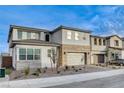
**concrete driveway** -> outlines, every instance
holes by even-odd
[[[104,78],[99,79],[91,80],[80,82],[78,82],[67,84],[57,86],[53,86],[50,88],[124,88],[124,75],[118,75],[116,76],[115,76]]]

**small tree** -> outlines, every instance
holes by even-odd
[[[50,52],[49,57],[50,57],[51,67],[53,72],[53,65],[54,65],[54,68],[56,67],[56,61],[57,61],[57,54],[54,48],[52,48],[51,50],[48,51]],[[51,52],[50,51],[51,51]]]
[[[30,72],[30,68],[28,67],[24,69],[25,76],[28,76]]]

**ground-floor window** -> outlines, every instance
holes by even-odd
[[[20,48],[19,51],[19,60],[26,60],[26,49],[24,48]]]
[[[27,49],[27,60],[33,60],[33,56],[34,52],[33,54],[33,49]]]
[[[40,60],[40,56],[41,52],[40,54],[40,49],[26,48],[19,48],[19,60]]]
[[[40,60],[40,49],[35,49],[34,58],[36,60]]]

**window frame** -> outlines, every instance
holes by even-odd
[[[97,45],[97,38],[94,38],[94,45]]]
[[[41,56],[41,50],[39,49],[34,49],[34,60],[40,60],[41,59],[40,54]],[[35,52],[37,51],[35,50],[39,50],[39,54]],[[36,56],[39,56],[39,59],[36,59]]]
[[[18,52],[19,50],[18,55],[18,60],[21,61],[32,61],[41,60],[41,49],[39,48],[18,48]],[[25,50],[25,54],[20,54],[20,50],[23,49]],[[29,50],[32,50],[33,51],[33,55],[29,53]],[[25,59],[20,59],[20,56],[25,56]],[[28,59],[28,56],[32,56],[31,60],[29,57]],[[35,51],[38,50],[39,52],[39,53]],[[37,59],[36,57],[37,55]]]
[[[75,40],[79,40],[79,33],[77,32],[75,32]]]
[[[27,52],[26,48],[19,48],[19,60],[23,61],[21,60],[27,60],[26,52]],[[20,50],[22,49],[25,50],[25,54],[20,54]],[[25,55],[25,59],[21,59],[21,55],[22,56],[24,57]]]
[[[31,32],[27,32],[27,39],[30,39],[31,39]],[[29,34],[30,34],[30,35],[29,36]],[[30,38],[29,38],[29,37],[30,37]]]
[[[115,40],[114,43],[115,41],[115,46],[119,46],[119,40]]]
[[[102,45],[102,40],[103,39],[99,38],[99,45]]]
[[[72,39],[72,32],[71,31],[67,31],[67,39],[70,39],[68,40]]]
[[[22,40],[23,32],[21,31],[16,32],[18,33],[18,36],[17,36],[19,40]],[[21,36],[20,37],[20,35],[21,35]]]
[[[27,60],[34,60],[34,49],[32,48],[27,48],[27,55],[26,54]],[[28,52],[31,52],[29,50],[31,50],[32,54],[29,53],[28,55]],[[32,58],[31,59],[31,57],[32,57]]]
[[[105,47],[106,43],[106,40],[104,38],[103,40],[103,44]]]

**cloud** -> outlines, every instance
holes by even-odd
[[[118,6],[114,5],[116,6],[0,6],[0,29],[0,51],[6,51],[8,50],[7,45],[8,45],[6,41],[8,36],[9,25],[12,24],[26,26],[41,28],[47,29],[51,30],[60,25],[70,26],[71,27],[75,27],[83,29],[87,29],[92,31],[92,34],[99,35],[108,35],[117,34],[121,36],[124,36],[124,32],[123,34],[124,28],[124,6]]]

